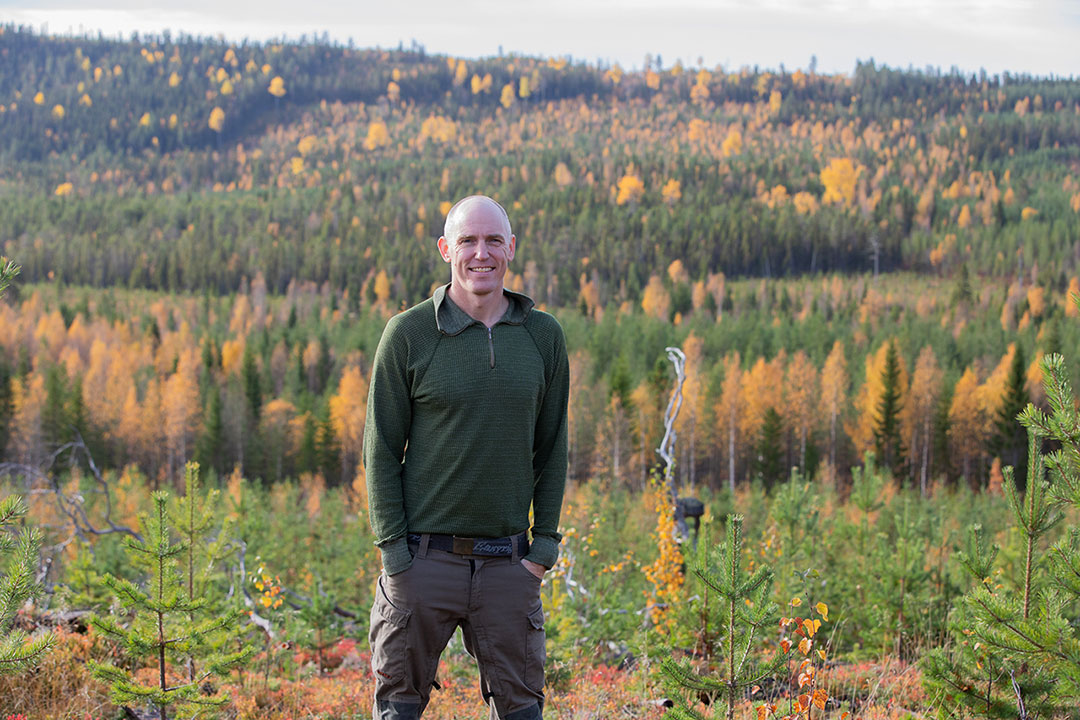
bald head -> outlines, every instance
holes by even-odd
[[[508,215],[503,207],[490,197],[483,195],[472,195],[464,198],[455,203],[447,214],[444,225],[444,238],[453,239],[456,235],[456,228],[461,219],[473,208],[479,206],[487,206],[497,210],[497,211],[505,221],[505,237],[510,238],[512,231]]]

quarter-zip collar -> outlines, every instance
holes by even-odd
[[[471,325],[481,323],[469,315],[452,301],[447,292],[449,284],[436,288],[432,298],[434,305],[436,323],[439,331],[445,335],[453,336],[458,334]],[[525,295],[504,289],[503,293],[509,302],[507,309],[503,315],[495,324],[504,324],[519,325],[524,323],[535,303]]]

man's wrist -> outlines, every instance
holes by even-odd
[[[550,537],[542,535],[534,535],[531,542],[529,551],[524,557],[528,560],[549,569],[554,566],[558,558],[558,542],[554,539]]]
[[[391,576],[407,570],[412,564],[412,556],[407,543],[406,537],[402,536],[380,546],[383,568],[387,575]]]

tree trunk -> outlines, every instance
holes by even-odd
[[[922,459],[920,473],[920,486],[921,496],[925,498],[927,493],[929,457],[930,433],[927,421],[924,425],[922,452]]]
[[[835,472],[836,464],[836,427],[837,417],[836,413],[832,413],[830,419],[830,464]]]
[[[735,433],[734,424],[729,428],[728,451],[729,473],[729,489],[734,493],[735,487]]]
[[[805,426],[800,429],[800,472],[805,475],[806,471],[806,452],[807,430]]]
[[[690,427],[690,436],[688,446],[688,460],[689,484],[691,489],[695,488],[696,480],[695,445],[696,433],[696,422]]]

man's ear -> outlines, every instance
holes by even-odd
[[[450,253],[449,242],[444,236],[440,236],[437,242],[437,245],[441,256],[445,262],[451,262]]]
[[[510,235],[509,245],[508,262],[513,260],[515,254],[516,248],[516,237],[512,234]]]

